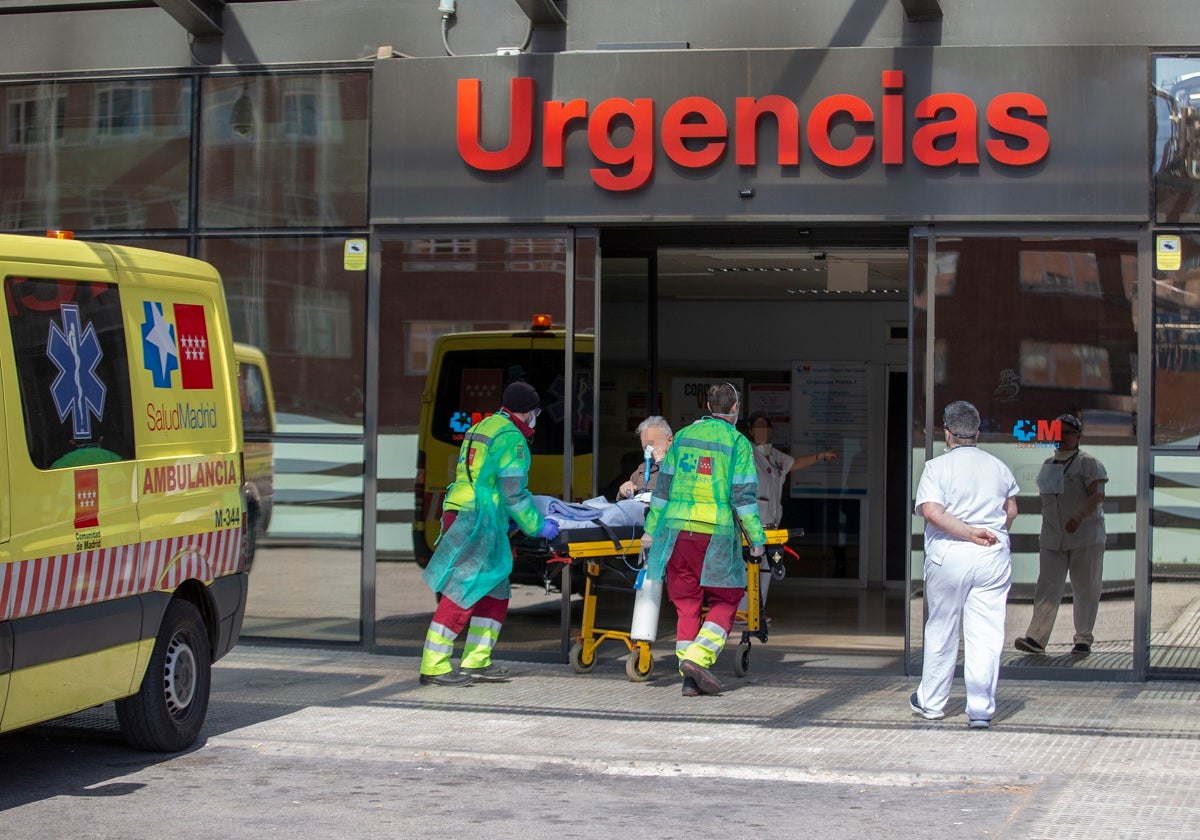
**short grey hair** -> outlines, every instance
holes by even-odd
[[[981,423],[979,412],[972,403],[960,400],[948,404],[944,410],[943,419],[943,425],[954,437],[962,439],[971,439],[977,436]]]
[[[664,417],[660,416],[650,416],[640,423],[635,430],[636,434],[640,437],[642,433],[652,428],[659,428],[669,437],[673,435],[672,429]]]

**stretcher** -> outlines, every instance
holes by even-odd
[[[557,563],[581,566],[584,572],[583,611],[579,636],[568,654],[573,671],[580,674],[590,673],[595,668],[597,648],[607,641],[623,642],[629,652],[626,662],[626,675],[633,682],[644,682],[652,677],[654,665],[650,642],[632,638],[627,621],[623,629],[597,626],[597,600],[601,592],[633,592],[642,563],[641,526],[620,529],[620,533],[596,527],[565,530],[553,541],[532,540],[518,536],[512,541],[517,555],[544,563],[548,568]],[[752,638],[767,643],[768,628],[764,619],[760,591],[759,558],[749,557],[749,546],[743,545],[743,551],[747,564],[747,609],[736,616],[746,623],[734,659],[734,675],[743,676],[749,671]],[[766,556],[775,579],[785,577],[784,554],[797,555],[786,545],[789,540],[804,535],[803,529],[768,529],[766,533]]]

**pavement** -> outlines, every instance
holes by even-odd
[[[800,829],[765,826],[759,836],[793,836],[802,831],[805,790],[817,801],[819,790],[891,791],[902,797],[953,792],[965,836],[1041,838],[1200,838],[1200,814],[1194,795],[1200,780],[1200,682],[1097,682],[1001,679],[996,718],[987,732],[967,728],[961,680],[957,680],[945,721],[930,722],[912,715],[907,702],[918,681],[867,657],[812,651],[777,659],[758,657],[744,678],[734,678],[730,648],[713,669],[728,689],[720,695],[684,699],[669,655],[656,659],[655,678],[640,684],[626,678],[623,656],[602,654],[591,673],[576,675],[568,665],[507,660],[513,679],[458,688],[420,686],[415,657],[371,654],[347,647],[300,647],[244,642],[214,667],[213,694],[200,754],[208,750],[362,764],[408,762],[598,779],[681,779],[707,783],[783,782],[794,794]],[[1000,798],[1007,810],[997,830],[971,830],[970,804]],[[50,726],[116,727],[110,705]]]

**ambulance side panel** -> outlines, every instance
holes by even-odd
[[[192,260],[112,246],[127,301],[125,311],[133,390],[133,423],[137,441],[136,484],[147,590],[170,594],[187,579],[204,582],[202,612],[209,609],[215,629],[213,661],[232,648],[240,632],[246,592],[246,577],[242,562],[241,417],[236,381],[236,364],[225,301],[215,269]],[[155,636],[170,598],[147,596],[142,599],[146,608],[143,639]],[[179,351],[172,358],[168,339],[173,331]]]

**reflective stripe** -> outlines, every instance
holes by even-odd
[[[470,619],[470,629],[475,630],[476,628],[490,630],[498,634],[502,626],[501,622],[492,619],[474,616]]]
[[[480,617],[472,617],[460,667],[472,669],[480,669],[488,667],[491,663],[491,653],[498,639],[502,624],[494,620]]]
[[[706,622],[701,628],[696,640],[690,644],[683,658],[707,668],[712,667],[725,645],[727,634],[719,625],[711,622]]]
[[[458,635],[440,623],[431,623],[426,636],[421,658],[420,673],[426,675],[438,675],[448,673],[453,670],[449,660],[453,652],[455,635]]]
[[[430,634],[436,634],[443,638],[451,641],[456,638],[457,633],[444,625],[435,622],[431,622],[428,632]]]

